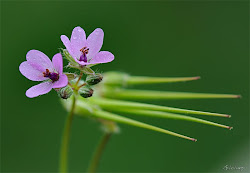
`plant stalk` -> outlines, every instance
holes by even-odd
[[[95,151],[90,162],[87,172],[90,173],[95,173],[97,169],[99,161],[100,161],[101,157],[102,154],[104,150],[106,145],[110,138],[112,133],[105,133],[101,139],[98,145],[97,146]]]
[[[76,83],[76,87],[77,86],[83,75],[83,74],[82,70],[79,75],[78,79]]]
[[[71,129],[73,118],[74,112],[76,101],[76,99],[74,95],[73,96],[71,109],[70,111],[65,122],[65,124],[62,138],[61,147],[60,155],[59,172],[62,173],[67,173],[68,165],[68,158],[69,142]]]

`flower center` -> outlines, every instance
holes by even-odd
[[[88,54],[89,48],[85,47],[84,47],[81,49],[79,50],[83,53],[82,54],[80,57],[79,61],[82,61],[87,62],[87,56],[86,55]]]
[[[44,71],[43,73],[44,77],[47,77],[51,79],[53,83],[54,82],[57,81],[59,78],[59,74],[58,73],[50,72],[47,68],[45,73]]]

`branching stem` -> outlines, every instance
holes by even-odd
[[[81,84],[83,85],[78,86],[78,90],[79,89],[84,86],[88,84],[86,83]]]
[[[79,75],[79,77],[75,85],[77,86],[83,75],[83,74],[82,70]]]

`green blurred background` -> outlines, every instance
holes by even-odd
[[[58,159],[61,135],[66,114],[60,103],[55,91],[37,98],[30,99],[25,96],[25,90],[37,83],[28,80],[20,74],[18,67],[21,62],[25,60],[26,53],[31,49],[37,49],[52,57],[63,45],[60,39],[60,35],[65,34],[70,37],[73,28],[80,25],[88,35],[97,27],[103,28],[105,35],[104,44],[101,50],[107,50],[115,54],[115,62],[96,66],[101,71],[118,70],[134,75],[159,76],[202,76],[201,80],[192,82],[145,86],[139,88],[179,91],[242,94],[242,99],[178,100],[156,101],[152,103],[183,108],[231,114],[232,118],[203,117],[207,119],[235,127],[232,131],[195,123],[129,116],[132,118],[197,138],[198,142],[193,142],[139,128],[121,125],[121,134],[113,136],[104,153],[98,171],[103,172],[241,172],[222,170],[226,165],[234,167],[244,167],[243,172],[249,172],[249,58],[248,54],[249,42],[249,6],[248,1],[154,1],[122,2],[104,1],[91,1],[35,2],[1,1],[1,172],[56,172],[58,167]],[[102,133],[99,126],[96,122],[76,117],[74,120],[70,145],[70,172],[84,172],[94,148]]]

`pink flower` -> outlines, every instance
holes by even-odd
[[[45,81],[41,83],[30,88],[26,91],[26,96],[30,98],[36,97],[47,93],[53,88],[60,88],[64,87],[68,84],[68,80],[67,76],[63,73],[63,62],[62,57],[60,53],[55,54],[52,60],[52,63],[51,61],[45,54],[37,50],[31,50],[27,53],[26,57],[27,61],[22,62],[19,67],[20,72],[27,78],[30,80],[35,81]]]
[[[86,40],[86,35],[84,30],[80,27],[79,26],[74,28],[72,32],[71,39],[64,35],[61,35],[61,39],[62,41],[69,53],[75,60],[78,64],[83,65],[96,64],[101,63],[105,63],[110,62],[114,60],[114,55],[111,53],[107,51],[103,51],[99,52],[102,46],[103,42],[104,33],[102,29],[98,28],[93,31],[88,37]]]

